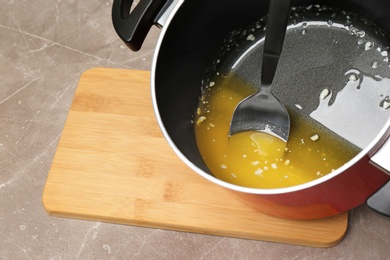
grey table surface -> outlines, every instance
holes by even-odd
[[[347,235],[340,244],[332,248],[322,249],[267,242],[221,237],[163,230],[53,217],[47,214],[42,203],[42,194],[46,180],[81,72],[94,67],[109,67],[150,70],[152,58],[160,30],[153,27],[141,51],[135,53],[128,50],[115,34],[111,21],[112,0],[99,0],[79,1],[75,0],[27,1],[2,0],[0,11],[0,156],[0,259],[390,259],[390,221],[370,211],[363,205],[351,211]]]

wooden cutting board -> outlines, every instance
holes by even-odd
[[[150,72],[118,69],[97,68],[86,71],[81,77],[43,193],[44,206],[50,215],[64,217],[133,225],[207,234],[269,241],[317,247],[330,247],[341,241],[347,231],[348,213],[317,220],[304,221],[288,220],[268,216],[248,207],[231,192],[206,180],[188,168],[173,152],[161,133],[152,108],[149,83]]]

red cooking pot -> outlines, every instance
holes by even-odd
[[[170,145],[176,153],[190,168],[203,177],[216,184],[230,189],[252,206],[262,212],[279,217],[297,219],[312,219],[330,216],[347,211],[367,201],[367,205],[380,213],[390,216],[390,109],[382,108],[388,116],[386,120],[382,120],[369,141],[365,143],[357,155],[341,167],[318,179],[299,185],[285,188],[269,189],[262,189],[242,187],[217,179],[204,163],[198,151],[194,134],[193,118],[200,96],[209,72],[215,70],[219,63],[219,57],[225,57],[233,45],[226,42],[233,33],[237,37],[248,32],[244,29],[267,14],[269,2],[264,0],[143,0],[130,12],[133,0],[114,0],[112,13],[114,26],[118,34],[132,50],[138,50],[152,25],[157,25],[163,28],[156,48],[151,75],[151,84],[153,104],[157,119],[163,133]],[[362,18],[363,25],[372,20],[379,28],[372,32],[373,37],[378,37],[389,44],[387,33],[390,33],[390,2],[385,0],[323,0],[292,1],[292,7],[302,6],[309,10],[314,6],[326,6],[343,10],[344,14],[352,12]],[[324,49],[323,57],[317,57],[319,61],[325,60],[335,68],[331,73],[338,74],[336,60],[340,58],[339,54],[335,55],[331,49]],[[388,102],[389,86],[385,86],[384,101]],[[251,73],[247,73],[246,77],[251,81]],[[362,125],[360,131],[371,126]],[[358,119],[359,114],[353,119]]]

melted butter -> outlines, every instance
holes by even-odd
[[[282,156],[286,148],[286,142],[285,142],[280,139],[273,136],[269,134],[260,132],[258,134],[257,132],[252,134],[251,133],[250,137],[253,142],[256,146],[258,155],[262,158],[273,158],[273,160]]]
[[[338,168],[355,156],[360,151],[349,145],[330,131],[326,130],[307,118],[300,116],[297,112],[289,111],[291,119],[291,129],[289,139],[287,143],[271,135],[257,132],[244,132],[233,135],[229,138],[228,133],[232,116],[235,108],[242,99],[255,92],[254,88],[242,81],[237,77],[229,76],[211,87],[206,88],[201,99],[195,118],[195,133],[198,149],[206,165],[217,178],[241,186],[256,188],[278,188],[298,185],[318,178],[325,175]]]

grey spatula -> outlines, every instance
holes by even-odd
[[[229,136],[242,131],[259,131],[268,133],[276,136],[285,141],[289,140],[288,139],[290,128],[290,120],[288,112],[282,104],[275,98],[271,92],[271,87],[282,49],[287,25],[290,8],[290,0],[271,0],[270,2],[262,60],[261,89],[255,94],[248,97],[239,103],[234,112],[230,127]]]

